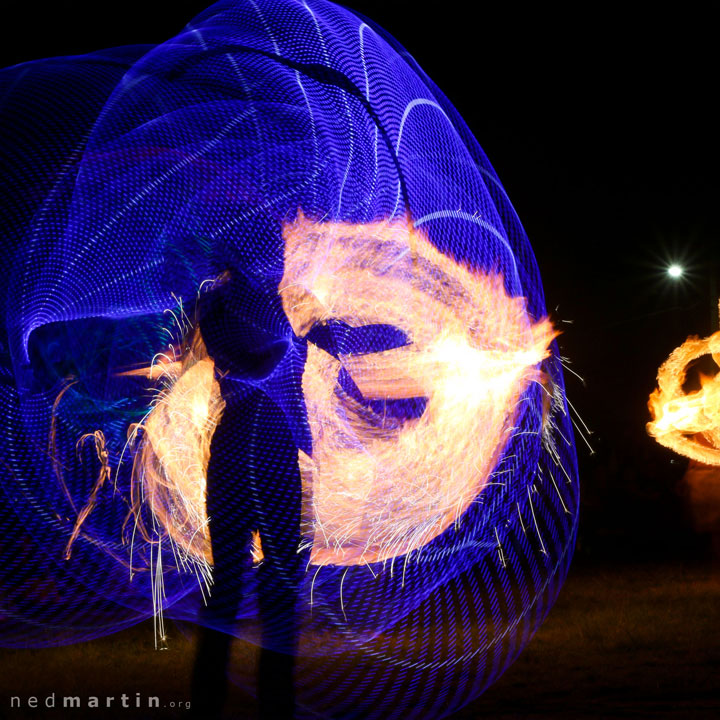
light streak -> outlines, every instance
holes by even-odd
[[[295,222],[285,227],[285,272],[279,287],[285,311],[296,334],[304,337],[316,324],[338,319],[353,327],[376,324],[392,325],[404,332],[410,342],[402,347],[364,354],[342,354],[337,358],[310,343],[302,384],[313,441],[312,456],[298,451],[303,490],[312,496],[312,511],[305,515],[313,541],[311,563],[345,565],[385,561],[419,549],[456,522],[485,487],[513,432],[516,406],[529,383],[544,381],[538,365],[549,354],[548,347],[556,334],[547,318],[534,322],[527,313],[524,299],[507,296],[501,276],[478,272],[440,253],[408,219],[362,224],[314,222],[300,214]],[[341,371],[348,373],[366,400],[426,399],[422,416],[392,423],[344,391],[339,379]]]
[[[312,455],[297,451],[304,495],[303,530],[313,540],[309,564],[346,566],[382,562],[411,554],[454,525],[491,481],[509,440],[517,430],[515,420],[520,399],[530,383],[546,381],[539,367],[557,333],[547,319],[533,320],[527,312],[524,298],[507,295],[501,275],[476,271],[439,252],[407,219],[354,225],[327,221],[314,222],[300,213],[294,223],[284,226],[285,268],[278,290],[294,333],[303,338],[315,325],[338,319],[353,327],[378,324],[395,326],[409,338],[406,345],[377,352],[334,356],[309,342],[302,384],[312,438]],[[204,493],[211,438],[224,407],[211,359],[197,329],[176,360],[158,354],[150,367],[131,372],[162,380],[164,385],[142,425],[142,444],[135,457],[133,505],[139,519],[142,503],[149,505],[153,519],[189,562],[212,564],[209,539],[213,521],[206,516]],[[421,416],[408,419],[389,418],[348,394],[339,381],[341,372],[347,373],[367,401],[423,398],[426,404]],[[253,560],[262,560],[261,540],[256,532],[253,538]]]
[[[701,389],[686,394],[683,389],[689,364],[706,355],[711,355],[716,364],[720,366],[720,331],[707,338],[690,337],[679,347],[674,350],[658,371],[658,387],[650,396],[648,404],[652,419],[647,425],[647,432],[660,443],[678,453],[708,465],[720,465],[720,372],[711,377],[700,375]]]
[[[99,430],[94,433],[89,433],[82,436],[77,443],[77,451],[79,453],[86,439],[93,436],[97,458],[101,464],[101,468],[96,482],[87,503],[83,509],[78,515],[74,528],[66,546],[65,555],[66,560],[70,559],[72,551],[72,546],[79,534],[83,523],[94,508],[97,501],[97,497],[105,482],[109,478],[110,474],[109,458],[104,435],[102,431]]]
[[[156,540],[142,522],[142,508],[146,505],[161,536],[169,536],[175,550],[179,552],[180,564],[212,564],[209,527],[205,504],[206,481],[212,435],[224,409],[224,404],[214,372],[214,363],[208,355],[200,332],[196,327],[189,335],[178,360],[170,360],[168,356],[157,355],[149,367],[122,373],[128,375],[142,375],[162,382],[150,412],[139,427],[132,427],[131,434],[137,438],[140,429],[142,439],[135,456],[131,489],[131,503],[139,529],[147,541]],[[199,567],[200,575],[207,578],[207,568]]]

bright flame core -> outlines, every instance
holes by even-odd
[[[311,564],[349,565],[383,561],[423,547],[461,517],[488,482],[513,432],[518,403],[530,382],[546,380],[539,367],[556,333],[547,319],[532,322],[524,298],[507,296],[501,275],[475,272],[439,252],[408,220],[362,224],[314,222],[302,216],[284,228],[285,270],[279,289],[286,314],[297,336],[304,337],[314,325],[338,319],[353,327],[378,324],[395,326],[406,334],[409,344],[380,352],[342,355],[336,358],[309,342],[302,385],[312,437],[312,455],[298,451],[304,498],[304,535],[312,539]],[[190,560],[212,563],[204,497],[211,438],[224,406],[212,364],[197,329],[181,361],[164,364],[165,388],[143,425],[145,442],[136,459],[135,476],[155,519]],[[388,418],[350,396],[338,382],[341,370],[348,373],[366,400],[425,398],[423,415],[409,419]],[[261,560],[260,538],[255,537],[254,560]]]
[[[169,536],[180,553],[180,559],[212,563],[212,558],[205,502],[206,479],[212,435],[225,407],[214,372],[214,361],[209,357],[200,333],[196,327],[178,361],[157,363],[151,367],[125,374],[143,374],[151,377],[160,376],[164,384],[150,412],[142,423],[143,441],[133,465],[132,505],[141,530],[148,540],[152,537],[141,521],[142,504],[147,504],[157,525]]]
[[[701,376],[701,389],[687,394],[682,391],[689,364],[703,356],[710,354],[716,364],[720,366],[720,331],[705,339],[692,337],[674,351],[658,371],[658,387],[648,399],[652,420],[647,426],[648,433],[663,445],[683,455],[709,465],[720,465],[720,373],[710,377]]]
[[[279,287],[286,313],[297,336],[304,336],[315,324],[334,319],[355,327],[375,324],[394,325],[410,339],[406,346],[374,353],[333,356],[310,343],[302,384],[313,441],[312,457],[299,450],[299,461],[305,497],[310,498],[305,514],[306,534],[313,538],[311,563],[345,565],[383,561],[419,549],[458,520],[485,486],[512,433],[516,407],[529,382],[543,380],[538,365],[548,354],[548,346],[556,334],[548,320],[532,323],[523,298],[508,297],[501,276],[476,273],[439,252],[408,220],[364,224],[316,223],[300,215],[295,223],[285,227],[285,272]],[[346,370],[366,400],[426,398],[425,410],[419,418],[400,420],[379,415],[349,395],[339,383],[340,370]]]

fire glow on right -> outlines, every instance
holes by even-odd
[[[707,338],[690,337],[681,346],[674,350],[658,371],[658,387],[650,396],[648,403],[652,419],[647,426],[648,433],[660,443],[678,453],[705,464],[720,466],[720,371],[711,376],[700,375],[701,386],[699,390],[686,393],[683,388],[689,365],[705,355],[711,355],[716,365],[720,368],[720,331]]]

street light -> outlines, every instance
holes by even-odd
[[[667,272],[670,277],[674,279],[678,279],[682,276],[684,271],[682,266],[677,264],[673,264],[668,267]]]

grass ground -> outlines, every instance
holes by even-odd
[[[552,612],[530,645],[506,674],[485,695],[457,715],[457,720],[475,718],[617,718],[634,717],[657,718],[720,718],[720,577],[709,569],[643,565],[614,568],[581,568],[572,572]]]
[[[708,567],[676,565],[579,566],[573,569],[550,616],[520,658],[488,692],[453,716],[458,720],[477,718],[559,718],[563,719],[644,717],[649,718],[720,718],[720,576]],[[142,625],[116,635],[80,645],[39,650],[0,650],[0,716],[13,720],[25,718],[187,718],[188,684],[193,656],[193,636],[176,628],[171,633],[169,650],[154,651],[152,625]],[[27,697],[38,696],[40,707],[53,692],[58,699],[65,695],[116,697],[117,710],[28,709]],[[257,657],[254,647],[236,642],[233,661],[248,686],[252,684]],[[237,710],[233,717],[252,718],[255,710],[251,695],[240,686],[232,690],[230,703]],[[144,703],[147,696],[158,696],[162,707],[149,711],[134,708],[137,692]],[[24,708],[10,709],[10,697],[20,696]],[[121,693],[127,693],[129,708],[119,708]]]

